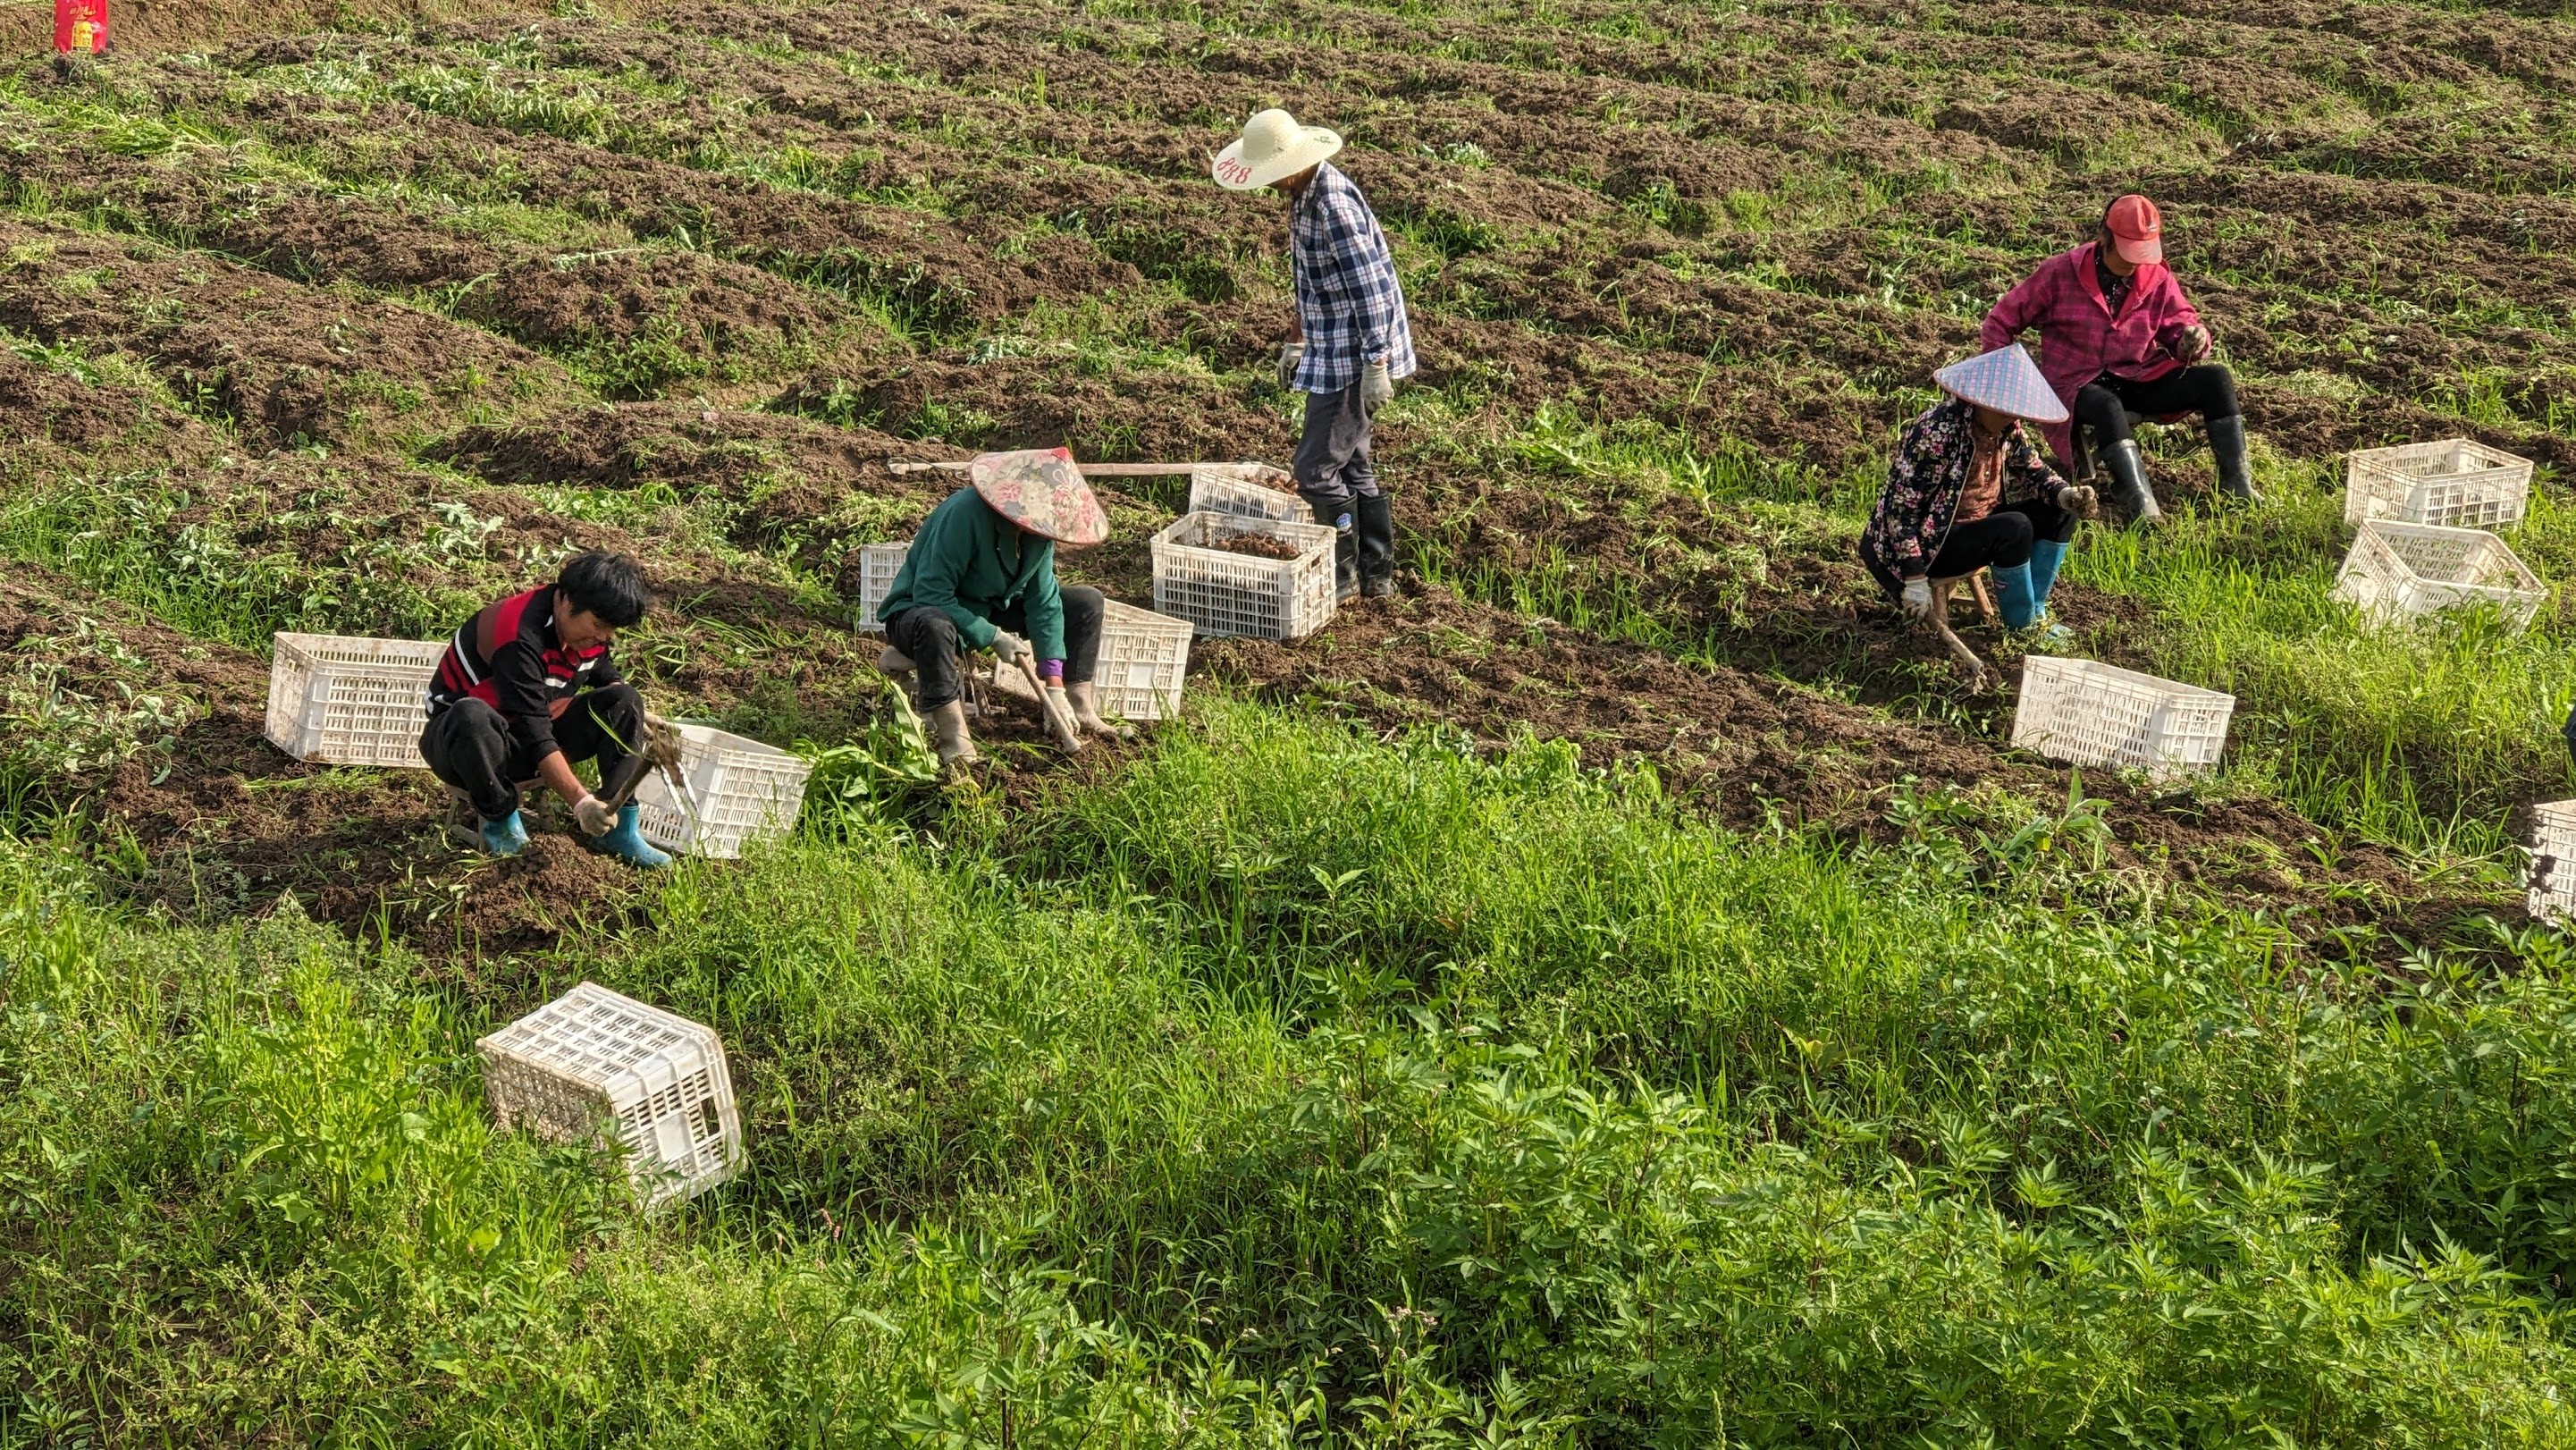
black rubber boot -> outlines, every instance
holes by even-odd
[[[1337,602],[1346,602],[1358,595],[1359,587],[1354,538],[1355,530],[1352,514],[1337,503],[1319,502],[1310,496],[1306,496],[1316,522],[1337,529],[1335,554]]]
[[[2252,503],[2259,501],[2250,482],[2245,431],[2242,414],[2207,420],[2206,426],[2219,483],[2224,492],[2239,502]]]
[[[1383,598],[1394,594],[1394,540],[1390,498],[1382,494],[1362,495],[1355,500],[1355,525],[1357,564],[1360,592],[1366,598]]]
[[[2119,440],[2100,449],[2100,460],[2112,483],[2112,491],[2133,514],[2133,523],[2141,525],[2154,522],[2162,516],[2148,479],[2142,454],[2134,440]]]

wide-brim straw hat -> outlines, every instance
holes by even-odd
[[[1074,546],[1097,544],[1109,535],[1109,523],[1104,508],[1082,476],[1068,448],[987,453],[971,461],[968,478],[984,501],[1016,526],[1028,532]]]
[[[1217,154],[1212,163],[1212,175],[1219,185],[1234,191],[1263,187],[1316,165],[1337,154],[1344,144],[1339,134],[1327,128],[1301,126],[1288,111],[1272,107],[1257,113],[1247,121],[1240,137]]]
[[[2071,414],[2024,348],[2014,343],[1937,370],[1933,379],[1943,390],[1964,401],[2038,424],[2065,423]]]

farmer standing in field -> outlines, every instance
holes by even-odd
[[[1060,693],[1075,723],[1086,733],[1122,734],[1098,714],[1094,682],[1106,597],[1096,588],[1059,586],[1054,567],[1056,546],[1082,547],[1100,543],[1110,532],[1106,513],[1065,448],[981,455],[969,465],[970,484],[937,506],[919,529],[876,615],[886,626],[890,646],[878,663],[890,672],[918,671],[918,706],[934,727],[936,752],[943,766],[978,760],[966,721],[959,660],[967,649],[991,650],[1007,665],[1031,656],[1046,690]]]
[[[643,838],[636,804],[613,811],[575,776],[573,764],[596,758],[603,789],[613,793],[627,771],[645,768],[640,756],[647,716],[639,692],[622,680],[608,654],[616,632],[641,620],[651,601],[640,566],[628,555],[589,551],[567,560],[554,584],[516,594],[479,611],[454,634],[435,674],[429,696],[430,714],[418,746],[433,774],[472,803],[484,849],[496,856],[513,856],[526,846],[519,782],[540,780],[567,804],[581,833],[604,853],[641,868],[667,865],[670,858]]]
[[[1933,380],[1948,396],[1908,424],[1891,459],[1889,479],[1860,542],[1861,560],[1910,620],[1929,625],[1939,607],[1930,581],[1963,577],[1987,567],[1995,583],[1997,609],[2007,627],[2019,631],[2040,625],[2057,573],[2079,521],[2098,511],[2093,489],[2067,483],[2042,460],[2020,425],[2025,421],[2058,427],[2070,416],[2047,380],[2018,345],[2009,344],[1938,371]]]
[[[1401,286],[1383,230],[1356,185],[1327,161],[1344,145],[1337,132],[1299,125],[1284,109],[1257,112],[1212,163],[1213,179],[1230,191],[1270,187],[1290,199],[1290,257],[1296,308],[1276,366],[1280,387],[1307,394],[1302,436],[1291,466],[1296,483],[1318,521],[1336,528],[1338,597],[1384,597],[1393,594],[1394,545],[1391,506],[1374,471],[1370,450],[1370,419],[1417,365]]]
[[[2028,328],[2042,331],[2041,370],[2074,421],[2049,424],[2045,434],[2061,466],[2074,467],[2073,423],[2090,429],[2100,465],[2140,524],[2161,516],[2128,418],[2199,413],[2205,421],[2220,486],[2235,500],[2252,502],[2244,426],[2231,372],[2208,360],[2215,340],[2162,260],[2160,212],[2147,197],[2130,193],[2110,203],[2094,240],[2051,258],[1995,305],[1983,323],[1982,346],[1989,351],[2015,342]]]

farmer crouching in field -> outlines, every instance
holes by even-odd
[[[2197,413],[2204,417],[2220,486],[2235,500],[2252,502],[2244,426],[2231,372],[2208,361],[2214,338],[2162,260],[2160,214],[2148,197],[2119,196],[2107,209],[2095,239],[2050,259],[1997,303],[1983,323],[1982,346],[1990,351],[2015,341],[2031,327],[2042,332],[2041,367],[2057,397],[2091,433],[2099,464],[2138,523],[2161,516],[2129,419]],[[2074,467],[2073,423],[2050,424],[2047,438],[2061,466]]]
[[[1382,597],[1393,594],[1394,546],[1391,506],[1374,471],[1369,447],[1372,415],[1417,367],[1404,300],[1385,235],[1356,185],[1326,160],[1342,149],[1342,139],[1330,129],[1301,127],[1288,112],[1274,108],[1257,113],[1211,164],[1215,181],[1232,191],[1269,187],[1289,198],[1291,265],[1296,310],[1278,360],[1279,385],[1307,395],[1302,437],[1291,470],[1316,519],[1337,529],[1337,594]]]
[[[2062,424],[2069,415],[2029,356],[2016,344],[1943,368],[1933,378],[1948,396],[1907,425],[1892,456],[1888,481],[1860,543],[1861,560],[1910,619],[1929,624],[1938,605],[1930,581],[1958,578],[1988,567],[1995,583],[1997,609],[2007,627],[2019,631],[2039,624],[2077,520],[2097,512],[2093,489],[2066,483],[2039,457],[2020,423]]]
[[[642,572],[632,557],[591,551],[567,560],[554,584],[511,596],[482,610],[455,633],[434,677],[420,752],[439,779],[471,801],[485,849],[497,856],[515,855],[529,840],[520,815],[520,781],[540,780],[566,802],[581,833],[602,852],[639,867],[663,867],[670,858],[642,838],[636,804],[613,811],[574,775],[574,762],[596,759],[603,790],[614,796],[631,772],[642,768],[645,710],[640,695],[620,678],[608,654],[615,633],[643,618],[651,600]]]
[[[965,720],[960,663],[962,649],[991,650],[1007,665],[1033,655],[1044,688],[1060,693],[1075,722],[1087,733],[1119,734],[1098,715],[1094,678],[1105,608],[1102,592],[1086,587],[1059,588],[1054,566],[1056,546],[1085,547],[1107,538],[1109,521],[1065,448],[982,455],[969,466],[971,485],[934,508],[916,535],[876,617],[886,624],[890,647],[879,666],[893,672],[918,670],[918,707],[934,726],[937,753],[943,765],[977,760]]]

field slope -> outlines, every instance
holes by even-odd
[[[121,54],[0,69],[0,1317],[0,1444],[2576,1445],[2576,953],[2521,908],[2529,806],[2569,795],[2576,461],[2576,24],[2549,5],[1304,3],[567,4],[138,9]],[[1288,306],[1280,206],[1209,185],[1205,156],[1268,104],[1335,127],[1394,240],[1426,366],[1381,419],[1406,564],[1401,590],[1301,644],[1201,642],[1189,719],[1066,763],[1006,720],[976,781],[940,788],[853,620],[858,546],[906,536],[945,485],[889,463],[1061,442],[1097,460],[1285,459],[1297,411],[1266,379]],[[2264,507],[2219,510],[2196,429],[2150,430],[2168,527],[2083,538],[2059,600],[2078,652],[2236,693],[2226,768],[2189,787],[2073,770],[2006,748],[2012,710],[1901,630],[1851,556],[1893,436],[1999,291],[2133,187],[2165,204],[2171,254],[2244,383]],[[295,764],[260,738],[274,631],[429,636],[583,546],[637,553],[665,603],[620,656],[658,704],[816,757],[803,829],[751,858],[638,879],[582,851],[554,818],[507,864],[457,851],[422,776]],[[754,1154],[744,1179],[680,1211],[639,1219],[608,1162],[491,1130],[472,1040],[584,978],[669,1006],[725,1034]],[[2517,550],[2552,590],[2526,633],[2484,613],[2373,633],[2334,600],[2345,449],[2461,435],[2540,464]],[[1179,482],[1105,487],[1115,534],[1068,572],[1138,602]]]

